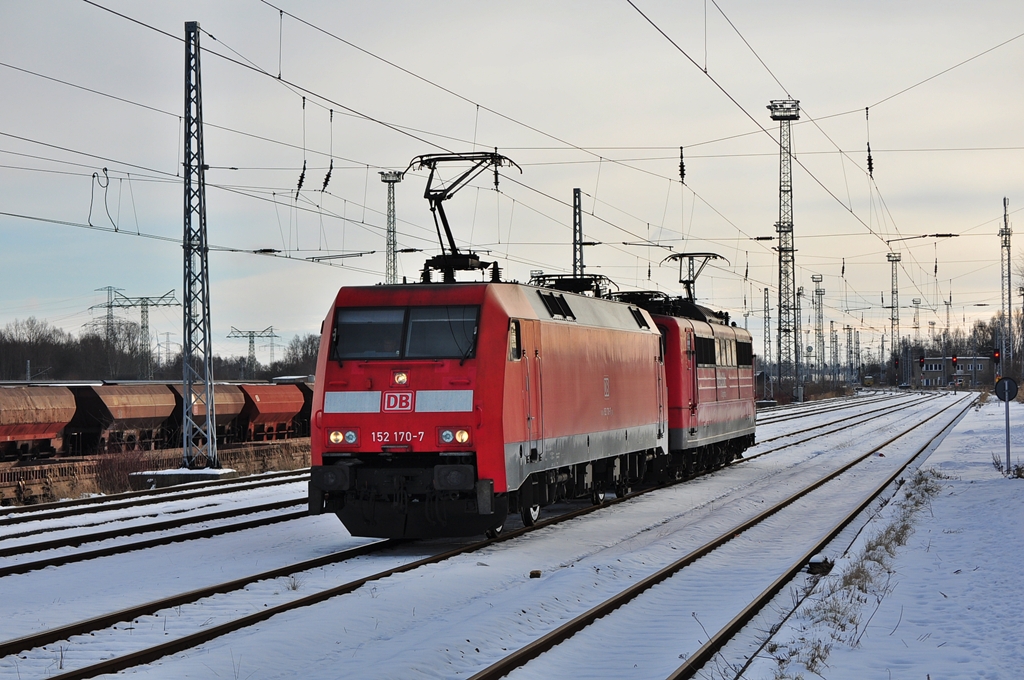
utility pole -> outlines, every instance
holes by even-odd
[[[260,331],[251,330],[245,331],[240,330],[232,326],[231,331],[226,337],[231,338],[248,338],[249,344],[247,361],[246,366],[246,379],[255,379],[256,368],[255,341],[256,338],[269,338],[271,339],[281,337],[275,334],[272,326]],[[271,363],[273,362],[273,358],[271,358]]]
[[[198,22],[185,22],[184,191],[184,312],[182,361],[183,369],[183,466],[192,469],[200,467],[218,468],[212,359],[205,184],[200,57],[200,31]],[[196,417],[197,405],[204,407],[205,415]]]
[[[825,363],[825,345],[823,319],[823,297],[826,291],[820,285],[823,280],[822,274],[814,274],[811,278],[815,285],[814,293],[815,331],[815,352],[817,356],[817,368],[818,378],[820,382],[824,382]]]
[[[773,399],[773,386],[770,372],[768,370],[768,364],[771,353],[770,305],[769,292],[769,288],[765,287],[764,290],[764,355],[765,366],[763,370],[764,384],[763,399],[768,400]]]
[[[387,184],[387,221],[386,244],[386,261],[385,284],[397,284],[397,245],[395,203],[395,184],[403,179],[403,173],[396,171],[380,171],[381,181]]]
[[[779,263],[778,376],[780,387],[796,392],[799,382],[800,345],[798,304],[795,280],[795,251],[793,237],[793,221],[790,122],[799,119],[799,104],[797,100],[771,100],[769,107],[772,119],[780,123],[780,164],[779,219],[775,226],[779,237]],[[797,394],[797,400],[802,401],[802,394]]]
[[[141,379],[148,380],[153,379],[152,354],[152,348],[149,332],[149,307],[182,306],[174,297],[174,289],[159,297],[138,297],[130,298],[116,292],[112,305],[121,308],[141,307],[140,322],[140,332],[142,347],[142,364],[140,368]]]
[[[1007,368],[1007,373],[1012,374],[1013,350],[1012,307],[1011,236],[1012,232],[1008,220],[1008,198],[1003,198],[1004,211],[1004,223],[999,232],[1001,239],[1001,279],[1003,324],[1002,343],[1002,350],[1001,354]]]

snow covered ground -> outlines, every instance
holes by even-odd
[[[954,398],[945,396],[876,418],[829,439],[800,444],[589,516],[437,565],[370,584],[350,595],[283,615],[180,654],[130,671],[129,675],[158,678],[209,678],[467,677],[518,646],[621,589],[623,582],[643,577],[795,487],[804,479],[848,460],[868,442],[888,440],[897,425],[952,404]],[[312,517],[275,527],[53,569],[0,581],[5,639],[135,601],[145,601],[188,583],[193,587],[365,542],[348,536],[334,517]],[[199,626],[330,586],[440,548],[442,542],[413,544],[401,555],[365,559],[251,587],[233,595],[219,596],[109,631],[0,662],[0,678],[31,678],[58,675],[61,656],[72,667],[164,640],[182,625]],[[931,461],[933,465],[954,441],[973,457],[963,462],[951,456],[943,473],[963,478],[941,482],[964,486],[959,494],[944,493],[931,501],[937,518],[940,504],[966,498],[978,503],[974,487],[986,481],[1002,489],[1024,490],[1024,480],[1003,480],[992,467],[990,451],[998,448],[999,411],[988,405],[962,422]],[[998,546],[986,548],[976,532],[1004,527],[980,518],[937,529],[936,542],[959,540],[988,551],[975,562],[990,561],[1009,535],[993,533]],[[884,670],[897,664],[870,666],[855,660],[879,636],[886,636],[898,622],[899,609],[887,628],[881,607],[872,619],[850,659],[850,674],[833,677],[886,677]],[[991,676],[964,671],[963,677],[1019,677],[1020,651],[1009,657],[1004,640],[975,647],[1013,661],[995,667]],[[958,564],[941,573],[952,581],[938,597],[947,606],[973,597],[951,587],[972,568]],[[997,617],[1005,610],[1010,631],[1022,629],[1017,594],[1005,588],[999,595]],[[589,666],[585,654],[576,664],[582,677],[625,677],[618,668]],[[764,659],[744,677],[775,677],[775,661]],[[1000,629],[986,608],[976,614],[990,619],[983,630],[975,620],[973,637]],[[909,452],[937,431],[939,424],[896,448]],[[918,513],[921,524],[905,551],[918,545],[929,513]],[[790,424],[759,428],[759,437],[779,434]],[[820,414],[799,425],[831,422],[839,414]],[[844,653],[836,644],[829,659],[828,676]],[[894,455],[871,460],[878,469],[897,463]],[[907,613],[890,643],[917,619]],[[1018,494],[1012,512],[1020,519],[1022,496]],[[695,626],[690,609],[684,603],[682,617]],[[914,400],[914,395],[900,395],[894,406]],[[534,568],[543,571],[540,579],[528,578]],[[952,545],[959,561],[968,553]],[[883,602],[902,593],[900,584]],[[925,679],[917,671],[901,677]],[[934,561],[936,546],[924,555]],[[1004,571],[1009,585],[1014,572]]]
[[[914,518],[912,536],[881,566],[869,565],[883,576],[859,596],[859,606],[846,618],[847,628],[840,631],[822,621],[822,592],[829,591],[827,580],[836,582],[863,558],[866,545],[899,516],[902,491],[861,533],[844,558],[838,560],[830,576],[775,636],[771,654],[766,649],[742,677],[747,679],[813,677],[841,680],[879,678],[896,680],[1007,679],[1024,678],[1024,594],[1021,587],[1024,564],[1024,479],[1006,479],[993,465],[993,455],[1005,460],[1005,406],[993,398],[965,417],[922,467],[937,472],[941,489]],[[1024,463],[1024,405],[1011,402],[1011,463]],[[829,645],[828,654],[808,670],[807,661],[816,657],[809,650]],[[789,664],[777,661],[792,658]]]

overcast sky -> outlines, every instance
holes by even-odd
[[[101,315],[107,285],[130,297],[182,296],[182,141],[184,21],[201,24],[209,243],[218,249],[209,254],[214,352],[244,355],[247,341],[226,339],[229,329],[275,329],[284,344],[296,333],[316,332],[339,286],[375,284],[384,279],[386,189],[377,172],[405,168],[416,154],[496,148],[522,166],[522,174],[504,169],[497,193],[488,174],[445,204],[458,240],[499,261],[508,279],[528,280],[531,271],[571,272],[572,189],[583,190],[584,221],[587,271],[611,277],[622,289],[680,290],[677,267],[659,262],[671,251],[714,251],[728,259],[706,269],[697,286],[699,300],[749,326],[761,354],[764,287],[769,287],[775,325],[778,271],[773,243],[750,239],[776,234],[779,177],[778,130],[766,107],[771,99],[798,98],[803,115],[792,131],[797,283],[811,293],[813,273],[824,276],[825,325],[860,327],[862,344],[875,349],[889,328],[890,248],[900,253],[900,329],[913,335],[913,298],[921,299],[920,334],[944,329],[950,294],[953,326],[990,316],[1000,307],[1000,238],[1003,197],[1008,197],[1012,220],[1024,206],[1024,99],[1019,85],[1024,48],[1024,3],[1012,2],[633,1],[676,46],[625,0],[576,2],[358,2],[227,0],[173,3],[96,0],[149,28],[83,1],[1,2],[6,36],[0,45],[0,240],[0,325],[33,316],[74,332]],[[425,174],[411,171],[396,188],[399,247],[426,251],[400,255],[399,274],[413,278],[438,246],[424,192]],[[180,309],[151,309],[151,329],[181,343]],[[365,251],[374,253],[317,265],[307,257]],[[678,181],[679,146],[685,147],[686,187]],[[870,137],[875,182],[866,175],[866,146]],[[810,296],[804,300],[803,330],[812,330]],[[958,238],[885,240],[951,232]],[[308,169],[297,201],[295,188],[304,162]],[[267,247],[281,251],[275,258],[250,252]],[[648,239],[667,248],[622,245]],[[326,191],[320,192],[331,159],[334,167]],[[254,64],[263,74],[214,55]],[[118,312],[138,320],[138,309]]]

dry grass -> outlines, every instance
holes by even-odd
[[[866,541],[861,550],[840,572],[821,579],[818,583],[817,593],[805,601],[796,615],[802,635],[786,644],[773,642],[765,648],[777,663],[774,673],[775,680],[794,680],[802,677],[800,670],[819,676],[827,666],[826,662],[833,645],[838,644],[856,647],[882,601],[895,587],[893,561],[900,547],[906,544],[913,532],[913,522],[916,514],[929,507],[932,498],[941,491],[943,475],[933,470],[917,470],[906,484],[903,498],[895,503],[896,510],[888,524]],[[874,609],[867,611],[873,600]]]

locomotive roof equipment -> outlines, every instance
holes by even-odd
[[[498,167],[511,166],[523,171],[514,161],[498,153],[496,149],[492,152],[428,154],[415,157],[403,173],[413,169],[430,169],[424,196],[428,201],[433,215],[442,253],[427,260],[423,270],[423,282],[430,282],[430,269],[442,272],[446,283],[455,282],[455,271],[469,271],[486,269],[493,263],[480,261],[477,253],[470,251],[462,252],[457,247],[442,203],[451,197],[460,189],[478,176],[489,167],[493,168],[495,189],[498,189]],[[454,179],[446,183],[437,176],[438,164],[467,164],[471,166]],[[442,225],[445,233],[442,238],[441,229]],[[497,279],[497,269],[493,274]],[[447,253],[445,239],[447,239]]]

